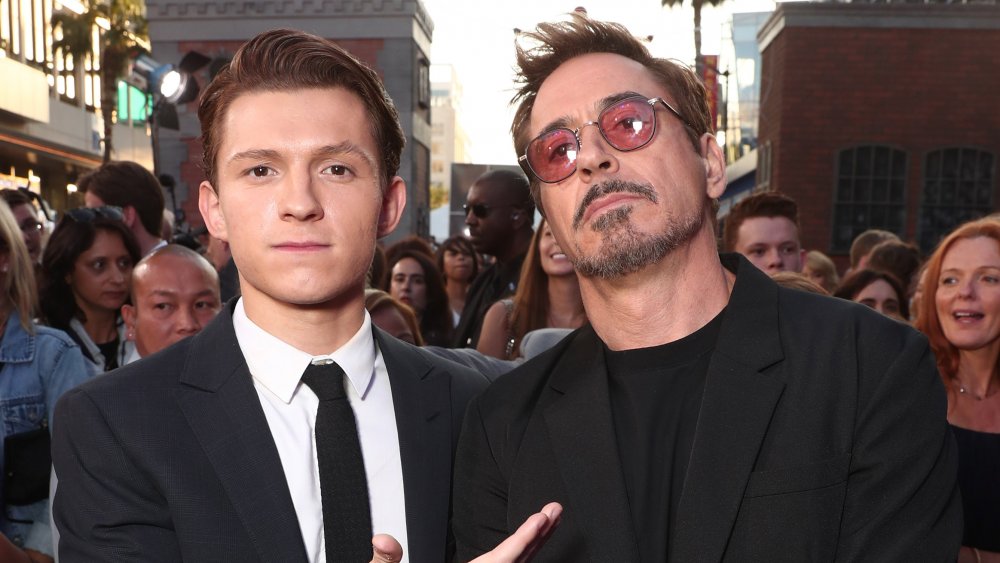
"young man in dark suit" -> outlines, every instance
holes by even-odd
[[[397,113],[375,73],[331,42],[302,32],[274,30],[250,39],[204,92],[199,107],[206,179],[200,186],[200,211],[211,234],[229,243],[240,274],[242,298],[233,301],[199,334],[74,391],[60,403],[54,425],[54,462],[59,484],[54,507],[62,561],[363,561],[372,556],[372,533],[388,533],[398,539],[411,562],[441,562],[449,556],[450,478],[455,441],[467,401],[487,385],[486,378],[393,339],[372,326],[364,307],[364,286],[376,239],[394,230],[405,203],[405,185],[396,173],[404,140]]]
[[[945,421],[945,396],[925,339],[912,329],[851,303],[780,288],[742,256],[717,254],[712,201],[725,191],[725,161],[714,135],[703,85],[688,68],[650,56],[645,46],[620,25],[596,21],[576,12],[570,21],[543,25],[523,39],[532,46],[518,51],[521,89],[513,129],[517,151],[531,176],[534,196],[562,248],[576,266],[590,324],[498,381],[469,405],[456,460],[454,521],[460,560],[490,549],[539,503],[556,500],[564,506],[563,522],[537,555],[536,561],[677,561],[950,561],[957,556],[962,530],[954,445]]]

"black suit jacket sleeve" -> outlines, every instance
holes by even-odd
[[[860,367],[857,419],[837,561],[953,561],[957,555],[957,538],[961,536],[960,501],[956,483],[957,451],[949,429],[945,423],[947,403],[935,362],[924,336],[908,330],[902,343],[879,340],[880,334],[872,330],[859,345],[867,358],[885,358],[880,361],[869,361]],[[896,355],[885,353],[897,349]]]
[[[457,546],[457,561],[468,561],[494,548],[510,534],[510,527],[506,517],[508,500],[507,495],[508,480],[501,472],[490,446],[490,441],[486,436],[478,400],[474,399],[467,407],[456,458],[454,516],[454,529]]]
[[[60,531],[59,558],[64,563],[106,561],[178,562],[182,558],[165,502],[156,489],[130,461],[115,434],[114,423],[105,418],[84,389],[77,388],[64,395],[57,405],[53,427],[53,458],[58,470],[58,489],[53,506],[54,519]]]

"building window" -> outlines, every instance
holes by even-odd
[[[420,57],[417,62],[417,76],[416,80],[417,92],[417,101],[420,108],[425,109],[430,107],[431,94],[430,79],[430,64],[427,59]]]
[[[905,223],[905,187],[906,153],[901,150],[885,146],[864,145],[839,151],[837,185],[835,189],[833,231],[831,252],[848,252],[855,236],[869,229],[883,229],[902,235]]]
[[[989,152],[973,148],[947,148],[928,153],[925,160],[923,193],[919,217],[918,233],[919,245],[923,253],[932,251],[941,238],[957,226],[967,221],[987,215],[992,211],[995,168],[995,156]]]

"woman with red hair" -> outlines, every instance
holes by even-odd
[[[917,327],[929,337],[947,393],[948,401],[947,415],[955,436],[959,453],[959,485],[962,491],[965,519],[963,543],[958,560],[979,563],[1000,560],[1000,222],[979,220],[962,225],[943,240],[928,262],[922,294],[918,303]]]

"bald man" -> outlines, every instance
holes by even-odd
[[[135,354],[126,359],[126,364],[159,351],[176,342],[199,332],[219,311],[221,306],[218,274],[209,262],[199,254],[183,246],[171,244],[158,249],[140,261],[133,270],[131,287],[132,303],[122,306],[122,316],[127,326],[127,338],[135,342]]]

